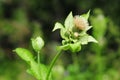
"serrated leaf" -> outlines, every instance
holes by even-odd
[[[70,12],[65,21],[65,27],[66,29],[71,31],[74,26],[74,21],[73,23],[74,18],[73,17],[72,12]]]
[[[19,56],[23,59],[23,60],[28,61],[34,60],[32,53],[28,50],[23,48],[17,48],[14,50],[18,55]]]
[[[80,15],[83,17],[87,20],[88,20],[90,13],[90,9],[86,14]]]
[[[55,26],[52,31],[56,31],[55,30],[64,28],[62,24],[58,22],[55,24]]]

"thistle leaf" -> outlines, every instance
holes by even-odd
[[[86,34],[82,36],[81,35],[80,40],[82,45],[88,44],[88,42],[92,42],[97,43],[97,39],[96,41],[92,36],[90,36],[87,34]]]
[[[80,15],[83,17],[87,20],[88,20],[90,13],[90,9],[86,14]]]
[[[92,36],[88,36],[88,42],[92,42],[97,43],[99,42],[94,38]]]
[[[23,60],[28,61],[34,60],[32,53],[28,50],[23,48],[17,48],[14,50],[18,55],[19,56],[23,59]]]
[[[64,28],[62,24],[58,22],[56,22],[55,26],[52,31],[56,31],[55,30]]]
[[[74,19],[72,13],[73,12],[70,12],[65,21],[65,25],[64,23],[66,29],[71,31],[74,26],[74,20],[73,22]]]

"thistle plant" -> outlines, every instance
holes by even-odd
[[[57,47],[58,52],[55,56],[50,64],[50,66],[48,67],[44,64],[41,63],[40,57],[41,49],[43,48],[44,44],[44,42],[42,38],[40,37],[34,38],[36,39],[31,39],[32,43],[32,46],[35,51],[37,54],[37,63],[35,60],[33,55],[29,50],[22,48],[17,48],[14,50],[23,60],[27,62],[30,67],[27,71],[27,72],[35,77],[37,78],[35,79],[42,80],[52,80],[51,75],[52,69],[56,61],[59,57],[62,52],[63,51],[70,50],[72,54],[74,54],[80,51],[81,49],[81,45],[89,44],[87,43],[89,42],[93,42],[97,43],[97,42],[93,37],[88,34],[87,35],[87,31],[91,28],[93,27],[89,25],[88,20],[90,12],[89,10],[87,13],[88,14],[78,15],[74,17],[73,18],[72,12],[70,12],[66,19],[63,26],[61,23],[57,22],[55,24],[55,28],[54,26],[53,31],[57,30],[58,29],[60,30],[60,34],[62,39],[63,39],[62,41],[62,45]]]

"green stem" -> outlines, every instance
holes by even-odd
[[[75,65],[79,65],[78,60],[77,54],[75,53],[72,54],[73,64]]]
[[[56,55],[52,61],[49,68],[47,73],[46,80],[49,80],[50,73],[56,61],[60,55],[62,50],[60,50]]]
[[[37,55],[38,59],[37,57],[38,61],[37,59],[39,65],[40,63],[40,52],[38,51]]]
[[[73,53],[72,55],[73,65],[76,69],[75,70],[75,74],[78,74],[79,72],[80,67],[79,66],[78,57],[76,53]]]
[[[38,69],[38,73],[40,70],[40,75],[41,77],[40,65],[41,64],[40,61],[40,51],[38,51],[37,54],[37,60],[39,68]]]

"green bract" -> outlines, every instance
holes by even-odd
[[[30,39],[32,40],[32,45],[33,49],[37,52],[41,50],[41,49],[44,45],[44,42],[42,38],[40,37],[38,37],[34,39]]]
[[[73,53],[78,52],[82,49],[81,48],[80,42],[75,42],[77,43],[72,43],[61,46],[58,47],[58,50],[69,50]]]
[[[83,16],[87,21],[88,19],[90,14],[90,10],[86,13],[88,14],[84,14],[80,15]]]
[[[89,44],[87,43],[89,42],[93,42],[97,43],[97,41],[91,36],[87,34],[87,31],[91,28],[93,27],[91,26],[89,26],[88,21],[89,16],[90,12],[89,10],[87,13],[88,14],[85,14],[78,16],[73,17],[72,12],[70,12],[66,19],[64,23],[64,25],[62,25],[62,24],[58,22],[56,23],[54,28],[53,31],[58,30],[56,29],[60,29],[60,34],[63,39],[62,43],[63,45],[58,49],[66,50],[70,50],[72,52],[77,52],[81,50],[81,45]]]

